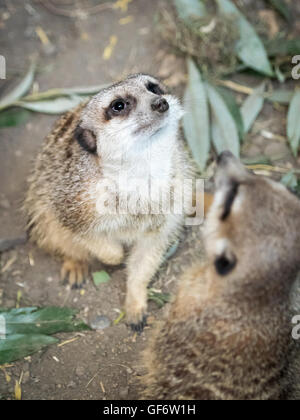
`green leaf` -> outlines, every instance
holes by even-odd
[[[164,261],[166,261],[170,259],[174,256],[178,249],[180,242],[178,239],[168,250],[164,256]]]
[[[287,124],[287,133],[291,148],[294,155],[296,158],[298,155],[299,146],[300,138],[300,120],[299,116],[300,112],[300,90],[296,90],[296,91],[293,97],[289,108]]]
[[[220,12],[235,17],[238,27],[240,35],[240,39],[236,45],[236,50],[237,54],[243,63],[244,63],[249,67],[261,73],[272,77],[274,74],[264,46],[261,40],[253,27],[233,3],[229,0],[217,0]]]
[[[200,171],[203,171],[206,167],[207,160],[209,155],[210,147],[209,112],[206,91],[203,83],[201,74],[192,60],[188,60],[189,81],[186,90],[184,100],[185,113],[183,123],[185,137],[190,148],[194,159],[199,167]]]
[[[76,96],[75,95],[71,97],[65,97],[57,98],[52,100],[48,100],[30,102],[20,101],[16,103],[19,106],[32,111],[41,113],[50,114],[61,114],[75,107],[85,100],[87,100],[84,97]]]
[[[92,274],[93,280],[94,283],[96,287],[104,283],[108,283],[110,279],[110,275],[107,272],[103,271],[99,271],[101,272],[96,272]]]
[[[12,309],[1,313],[5,320],[6,328],[6,335],[25,334],[42,334],[51,335],[60,332],[71,332],[84,330],[89,328],[82,321],[73,319],[77,312],[76,310],[67,308],[51,307],[40,308],[34,307],[30,308]]]
[[[245,132],[248,133],[263,108],[265,97],[264,99],[264,95],[266,84],[264,81],[260,86],[256,88],[252,94],[246,99],[241,108],[241,113],[243,120],[244,124]]]
[[[14,108],[16,109],[10,109],[0,112],[0,128],[17,126],[23,124],[24,124],[29,120],[31,113],[30,111],[23,109],[18,109]]]
[[[170,302],[171,298],[170,294],[165,294],[158,292],[153,289],[149,289],[148,292],[148,300],[152,300],[153,301],[157,304],[159,308],[162,308],[166,303]]]
[[[8,106],[23,97],[28,91],[33,83],[35,71],[35,64],[32,64],[23,79],[18,83],[16,87],[0,100],[0,109]]]
[[[57,339],[50,336],[34,334],[15,334],[9,336],[5,339],[0,339],[0,365],[1,365],[15,361],[32,354],[50,345],[57,343],[58,341]]]
[[[52,89],[42,92],[35,93],[24,98],[23,97],[23,101],[35,102],[37,101],[53,99],[53,98],[77,95],[89,96],[98,93],[102,90],[109,86],[107,84],[87,87],[60,88],[56,88]]]
[[[211,109],[212,113],[212,136],[213,142],[217,152],[221,153],[226,150],[231,151],[238,158],[240,154],[240,147],[238,129],[234,120],[230,112],[226,103],[223,98],[213,86],[207,83],[206,84],[206,88]]]
[[[284,0],[268,0],[271,5],[287,20],[290,20],[291,18],[291,12],[288,6]]]
[[[244,124],[240,109],[237,103],[233,94],[227,89],[220,87],[215,87],[219,94],[221,95],[225,102],[231,114],[234,119],[238,129],[240,140],[242,141],[244,138],[245,133]]]
[[[204,17],[206,14],[206,8],[202,1],[200,0],[174,0],[178,15],[182,20],[187,21],[194,17],[199,18]]]
[[[42,308],[30,307],[28,308],[13,309],[9,310],[5,309],[0,309],[1,319],[1,334],[5,334],[5,339],[0,338],[0,365],[6,363],[25,357],[49,345],[57,342],[58,340],[50,336],[48,336],[59,332],[69,332],[86,330],[90,328],[80,320],[74,319],[77,310],[67,308],[49,307]]]
[[[280,37],[275,39],[271,40],[266,43],[266,47],[269,57],[287,56],[291,56],[300,55],[300,39],[294,39],[288,40]]]
[[[290,90],[286,90],[280,89],[282,90],[274,90],[272,93],[268,94],[265,95],[265,98],[270,101],[275,102],[282,104],[290,104],[293,98],[294,92]]]
[[[297,190],[298,186],[298,181],[297,177],[294,172],[295,171],[290,171],[282,177],[281,182],[283,185],[290,189],[294,191]]]

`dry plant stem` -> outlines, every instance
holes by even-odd
[[[82,12],[89,15],[99,13],[109,9],[113,9],[114,7],[113,3],[109,2],[103,3],[93,7],[82,9],[78,9],[74,11],[67,10],[65,9],[59,8],[52,4],[51,1],[45,0],[35,0],[40,3],[47,9],[51,12],[58,15],[71,18],[77,18],[78,16],[78,12]]]

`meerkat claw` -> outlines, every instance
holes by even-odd
[[[130,326],[131,330],[136,333],[141,334],[146,326],[147,326],[147,317],[148,316],[144,315],[141,321],[137,323],[131,323]]]
[[[85,283],[88,276],[88,267],[85,263],[69,260],[65,260],[62,267],[61,272],[61,278],[64,284],[69,284],[73,290],[80,289],[82,288],[84,283]]]

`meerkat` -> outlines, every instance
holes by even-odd
[[[88,273],[88,263],[95,257],[107,265],[119,265],[124,259],[124,246],[131,247],[127,265],[128,275],[125,307],[127,320],[134,330],[140,331],[145,326],[147,309],[147,286],[163,260],[164,253],[177,236],[184,221],[184,213],[162,211],[169,198],[172,186],[193,175],[188,156],[178,135],[180,119],[184,113],[177,98],[168,94],[166,88],[156,78],[143,74],[131,75],[125,80],[104,89],[87,103],[81,105],[61,118],[45,141],[42,150],[37,157],[24,206],[28,217],[28,231],[31,239],[47,251],[63,257],[62,278],[67,278],[72,287],[80,287]],[[136,184],[140,179],[144,185],[159,188],[160,199],[144,188],[137,188]],[[131,212],[130,204],[135,203]]]
[[[200,267],[198,263],[187,272],[179,284],[178,292],[164,320],[157,326],[144,358],[148,373],[143,380],[145,387],[143,398],[148,399],[250,400],[261,399],[283,399],[288,397],[287,390],[293,390],[294,397],[300,389],[290,384],[299,382],[300,371],[290,369],[289,356],[298,347],[298,360],[300,355],[299,347],[292,337],[292,316],[290,310],[290,292],[300,266],[300,201],[283,186],[269,179],[257,176],[247,171],[239,161],[227,151],[219,158],[216,180],[216,193],[204,227],[204,238],[206,250],[206,260]]]

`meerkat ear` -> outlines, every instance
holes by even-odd
[[[77,141],[82,148],[92,154],[96,154],[97,150],[97,143],[95,134],[90,130],[86,129],[83,128],[78,125],[76,129],[75,128],[74,136]]]

